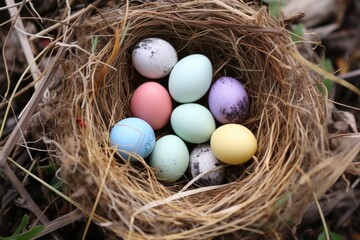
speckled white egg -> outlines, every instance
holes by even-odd
[[[168,42],[162,39],[158,38],[146,38],[137,43],[132,53],[132,58],[133,64],[136,70],[142,75],[148,78],[153,79],[158,79],[167,76],[170,72],[178,60],[176,51],[172,45]]]
[[[223,164],[215,157],[212,151],[209,144],[200,144],[191,151],[190,156],[190,162],[189,167],[192,178],[194,178],[202,173],[207,172],[206,174],[197,180],[197,183],[204,186],[217,185],[222,184],[225,178],[225,168],[219,168],[215,170],[216,167]]]

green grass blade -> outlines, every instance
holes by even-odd
[[[97,43],[98,45],[99,36],[93,36],[91,39],[91,46],[92,44],[91,49],[91,53],[94,54],[96,49]]]
[[[344,238],[340,235],[331,231],[329,231],[329,236],[330,240],[344,240]],[[319,235],[317,239],[318,240],[327,240],[326,234],[325,231],[322,231]]]
[[[284,5],[283,1],[281,0],[264,0],[261,2],[264,2],[268,4],[269,8],[269,14],[274,17],[277,18],[279,18],[281,16],[281,12]]]
[[[29,222],[29,218],[27,214],[25,214],[22,219],[21,223],[20,224],[12,236],[12,237],[15,236],[19,235],[25,228],[28,224]]]
[[[35,226],[31,229],[27,231],[23,232],[26,227],[29,223],[29,218],[27,214],[25,214],[22,219],[20,224],[14,233],[9,237],[0,237],[0,240],[28,240],[33,239],[39,235],[44,229],[44,226]]]
[[[304,35],[304,28],[305,30],[304,24],[300,23],[299,24],[295,24],[293,29],[291,33],[290,32],[290,36],[293,42],[298,42],[302,40]]]
[[[0,237],[0,240],[30,240],[36,238],[44,229],[44,227],[42,226],[36,226],[34,227],[28,231],[25,232],[14,236],[8,237]]]
[[[34,226],[33,228],[28,231],[18,235],[19,236],[16,236],[15,240],[28,240],[36,238],[44,229],[44,226]]]

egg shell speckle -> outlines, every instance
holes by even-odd
[[[197,183],[203,186],[218,185],[223,183],[225,178],[225,168],[220,168],[216,170],[212,170],[216,167],[222,164],[214,155],[209,144],[200,144],[193,149],[190,154],[190,163],[189,167],[192,178],[194,178],[199,175],[205,172],[209,172],[197,180]]]
[[[157,170],[155,173],[158,180],[168,183],[177,181],[179,179],[183,176],[187,169],[189,164],[189,152],[187,147],[185,143],[178,136],[174,135],[167,135],[162,137],[157,140],[153,151],[150,156],[149,165]]]
[[[135,47],[132,53],[132,58],[133,64],[136,70],[142,75],[148,78],[153,79],[158,79],[167,76],[171,71],[175,64],[177,63],[178,59],[176,51],[172,45],[166,41],[162,39],[158,38],[146,38],[139,42]]]
[[[237,80],[233,78],[229,77],[222,77],[217,80],[214,83],[211,87],[209,93],[208,101],[210,110],[216,120],[223,124],[232,123],[239,123],[243,122],[246,118],[248,114],[249,108],[249,100],[248,95],[243,85]]]

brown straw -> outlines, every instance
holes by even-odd
[[[303,207],[311,201],[313,190],[321,196],[345,170],[360,150],[359,139],[344,139],[343,144],[331,150],[328,143],[329,137],[326,126],[326,100],[318,89],[323,87],[319,78],[310,73],[297,56],[298,52],[283,25],[269,16],[266,11],[235,0],[179,1],[131,2],[115,9],[107,9],[71,27],[76,33],[71,46],[65,46],[66,56],[61,65],[64,74],[59,83],[50,88],[51,96],[44,111],[52,115],[41,122],[47,132],[47,142],[54,150],[49,153],[62,164],[59,172],[71,191],[70,197],[90,213],[93,209],[102,221],[95,221],[105,228],[109,236],[117,236],[127,239],[210,239],[219,236],[236,236],[246,239],[273,231],[279,231],[285,226],[294,227],[301,217]],[[243,124],[253,131],[258,141],[258,151],[250,163],[236,167],[227,167],[229,182],[223,185],[207,187],[187,186],[188,180],[183,180],[169,186],[157,181],[153,171],[142,158],[137,165],[124,161],[109,144],[109,129],[120,119],[131,116],[129,109],[129,102],[132,92],[144,79],[134,70],[131,60],[131,53],[136,43],[147,37],[160,37],[171,43],[178,52],[179,59],[190,54],[197,53],[206,55],[213,63],[214,79],[226,75],[236,78],[245,84],[251,101],[249,117]],[[157,137],[171,132],[171,128],[167,127],[157,132]]]

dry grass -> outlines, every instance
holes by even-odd
[[[120,8],[103,11],[69,28],[76,34],[71,44],[59,44],[66,52],[66,57],[61,62],[60,66],[64,73],[60,81],[52,86],[46,108],[48,119],[41,119],[46,131],[49,147],[58,150],[51,155],[61,162],[61,176],[71,189],[71,198],[82,206],[92,218],[109,231],[109,236],[137,239],[206,239],[233,234],[250,237],[287,226],[294,226],[301,217],[303,207],[312,199],[312,190],[321,196],[344,171],[360,149],[359,140],[352,138],[338,148],[331,151],[328,145],[329,136],[326,127],[326,100],[318,89],[321,85],[319,79],[311,75],[297,56],[297,51],[283,26],[269,17],[264,9],[256,9],[236,0],[180,1],[131,3]],[[114,123],[129,115],[129,102],[132,92],[144,79],[136,73],[131,64],[131,51],[136,43],[145,37],[158,37],[168,40],[178,51],[179,58],[194,53],[201,53],[209,57],[214,66],[214,79],[225,74],[241,80],[248,91],[251,102],[250,116],[244,124],[254,132],[258,140],[259,149],[251,163],[230,169],[229,183],[218,186],[199,188],[184,181],[167,187],[157,181],[153,172],[142,159],[134,166],[122,160],[113,148],[109,147],[109,130]],[[158,136],[171,132],[170,127],[157,132]]]

